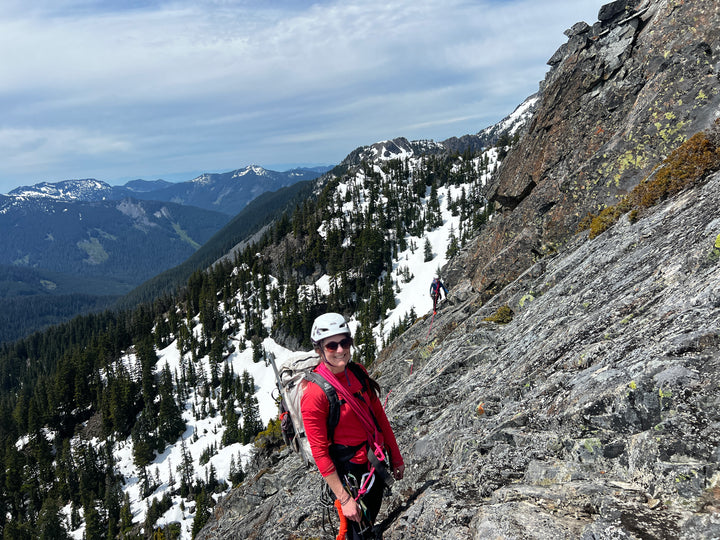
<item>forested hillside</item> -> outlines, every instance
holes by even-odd
[[[137,180],[117,187],[94,179],[70,180],[19,187],[0,197],[0,229],[9,233],[0,237],[0,297],[5,308],[0,314],[0,343],[14,340],[51,325],[66,321],[76,315],[100,311],[121,297],[119,307],[126,309],[173,291],[185,282],[193,270],[206,267],[253,231],[269,221],[296,197],[302,197],[303,189],[296,184],[306,185],[326,168],[316,170],[298,169],[279,173],[254,166],[219,174],[205,174],[191,181],[176,183]]]
[[[0,240],[0,298],[5,309],[0,314],[0,342],[11,341],[52,324],[68,320],[75,315],[109,307],[117,299],[162,270],[179,264],[190,256],[228,221],[228,216],[221,213],[164,202],[132,200],[94,201],[57,200],[50,198],[16,196],[7,200],[0,210],[0,229],[6,232]]]
[[[396,295],[413,281],[418,268],[404,261],[417,252],[433,273],[484,225],[490,213],[482,190],[498,165],[496,148],[461,153],[437,152],[437,147],[428,155],[405,152],[366,159],[325,176],[314,193],[300,204],[276,217],[261,238],[204,270],[194,272],[181,289],[132,310],[88,315],[3,347],[0,354],[0,435],[6,443],[0,450],[5,472],[0,487],[0,523],[7,538],[62,538],[69,534],[91,538],[145,538],[155,530],[167,538],[188,537],[202,526],[217,495],[243,479],[243,461],[256,435],[266,427],[259,416],[257,386],[248,371],[235,372],[235,359],[245,351],[261,366],[270,341],[290,349],[309,348],[309,329],[314,316],[328,309],[343,312],[357,324],[355,360],[370,362],[382,346],[401,333],[418,316],[412,307],[400,314]],[[232,467],[218,475],[211,458],[223,450],[232,454]],[[449,233],[433,246],[429,235],[450,223]],[[179,511],[185,518],[177,521],[164,517]],[[192,451],[205,443],[201,456],[193,458]],[[180,456],[174,463],[164,464],[169,455]],[[203,442],[210,432],[218,434],[212,442]],[[167,354],[178,357],[171,368]],[[215,427],[199,427],[213,419]],[[126,450],[131,462],[121,461]],[[193,531],[185,531],[189,518]]]

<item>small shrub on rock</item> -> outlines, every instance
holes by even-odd
[[[279,419],[271,419],[268,424],[267,429],[258,433],[254,441],[255,448],[264,449],[278,447],[283,444],[282,432],[280,427],[281,423]]]
[[[492,322],[500,324],[506,324],[512,321],[514,313],[508,305],[504,305],[499,307],[496,312],[492,315],[483,319],[485,321]]]
[[[715,126],[708,132],[698,132],[673,151],[663,162],[660,168],[641,182],[615,205],[605,208],[597,215],[589,214],[579,222],[578,232],[590,228],[589,239],[594,238],[608,229],[626,213],[631,211],[630,220],[636,221],[640,211],[651,207],[697,183],[720,168],[720,123],[716,122]]]

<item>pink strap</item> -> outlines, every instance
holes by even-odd
[[[368,408],[362,407],[355,396],[345,386],[340,383],[332,372],[321,362],[315,371],[325,378],[335,389],[340,397],[345,400],[362,423],[370,442],[374,444],[381,440],[373,417]]]

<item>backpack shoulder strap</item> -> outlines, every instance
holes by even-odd
[[[347,366],[352,372],[362,385],[363,391],[365,394],[368,390],[369,386],[368,375],[364,369],[360,367],[357,363],[353,362],[348,362]]]
[[[307,380],[316,384],[322,389],[328,399],[329,407],[327,422],[328,439],[333,443],[335,429],[339,422],[340,410],[340,401],[336,391],[328,381],[318,373],[312,371],[305,374]]]
[[[335,389],[323,376],[313,370],[304,375],[307,380],[316,384],[322,389],[328,399],[329,409],[327,423],[328,440],[334,443],[334,431],[339,422],[341,402]],[[361,383],[363,393],[369,392],[369,376],[359,365],[354,362],[349,362],[347,366]],[[380,429],[377,421],[372,413],[372,409],[369,409],[376,426]]]
[[[369,381],[369,376],[367,372],[355,362],[351,362],[346,364],[360,382],[362,386],[362,392],[365,394],[369,394],[370,390]],[[366,402],[370,414],[379,432],[383,432],[382,431],[369,402]],[[366,399],[361,398],[363,402]]]

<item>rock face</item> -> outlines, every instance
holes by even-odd
[[[644,2],[617,1],[604,6],[594,27],[578,24],[568,31],[569,40],[550,61],[554,67],[543,84],[540,107],[526,135],[511,152],[492,194],[501,210],[475,244],[452,261],[447,273],[452,293],[433,321],[423,317],[384,350],[370,371],[388,393],[387,410],[406,460],[406,475],[383,505],[379,518],[385,539],[690,539],[720,538],[720,172],[661,204],[631,223],[626,216],[596,239],[574,232],[579,218],[629,190],[681,140],[711,123],[719,97],[715,68],[720,23],[717,2],[661,0]],[[261,449],[244,483],[219,502],[212,519],[196,538],[329,539],[337,534],[337,516],[323,528],[323,506],[319,499],[321,478],[286,449]],[[507,325],[487,321],[502,308],[514,316]]]
[[[540,257],[558,248],[574,233],[581,218],[615,202],[643,179],[668,153],[693,134],[707,128],[715,120],[720,103],[720,5],[714,0],[695,0],[688,2],[672,0],[619,0],[602,7],[597,24],[578,23],[566,32],[570,39],[550,58],[551,69],[541,84],[540,101],[534,118],[518,145],[511,150],[488,196],[502,214],[477,240],[469,255],[468,267],[474,287],[487,298],[514,279]]]
[[[392,349],[377,368],[392,391],[389,409],[411,463],[409,477],[401,483],[391,506],[398,513],[388,525],[384,538],[708,538],[720,535],[720,462],[720,386],[720,268],[714,246],[720,230],[717,207],[720,202],[720,174],[705,185],[685,192],[634,225],[625,220],[591,242],[583,234],[572,239],[557,255],[537,263],[479,310],[470,301],[442,310],[428,341],[423,340],[430,321],[423,321]],[[506,305],[516,313],[511,323],[502,326],[482,320]],[[404,360],[414,362],[412,376],[400,367]]]

